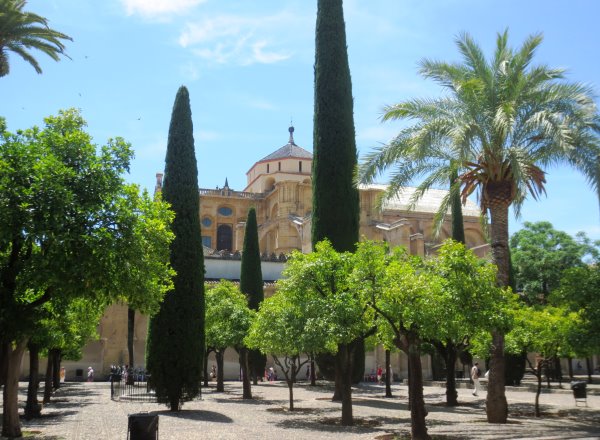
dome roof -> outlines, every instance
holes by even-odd
[[[291,158],[312,159],[313,156],[312,153],[296,145],[293,138],[294,127],[292,125],[289,129],[290,137],[288,143],[274,152],[261,159],[259,162],[269,161],[274,160],[280,159]]]
[[[293,158],[312,159],[313,155],[308,151],[292,143],[288,143],[274,152],[260,160],[260,162],[274,160],[276,159]]]

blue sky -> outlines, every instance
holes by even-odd
[[[245,174],[253,163],[287,143],[289,122],[293,119],[296,143],[312,151],[314,34],[316,0],[102,0],[29,0],[26,9],[49,18],[50,26],[74,38],[66,45],[69,58],[56,63],[42,54],[35,54],[45,73],[39,75],[15,54],[11,58],[11,74],[0,80],[0,115],[6,117],[10,131],[42,124],[43,117],[69,107],[80,108],[98,145],[110,137],[121,136],[132,144],[137,154],[128,179],[152,191],[155,173],[163,169],[169,120],[175,93],[180,85],[186,85],[190,91],[201,188],[221,186],[227,176],[231,187],[241,191],[246,185]],[[531,33],[542,32],[545,38],[534,62],[570,69],[568,79],[592,84],[600,94],[600,60],[598,56],[600,1],[574,0],[569,2],[466,0],[345,0],[344,5],[354,98],[357,145],[361,154],[393,137],[400,127],[398,123],[380,123],[381,107],[413,97],[436,96],[441,92],[436,85],[417,76],[417,62],[424,57],[452,61],[459,60],[454,41],[459,32],[467,31],[490,53],[497,32],[509,27],[511,43],[516,47]],[[582,176],[566,167],[548,170],[548,196],[539,201],[526,200],[520,220],[511,219],[511,233],[519,229],[522,221],[549,220],[558,229],[572,233],[582,230],[600,240],[599,203]]]

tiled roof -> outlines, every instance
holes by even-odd
[[[290,142],[267,156],[260,160],[260,162],[273,160],[280,159],[291,158],[312,159],[313,156],[312,153],[298,146],[292,142]]]
[[[444,197],[448,194],[448,190],[431,189],[426,192],[417,203],[413,211],[418,212],[423,212],[436,213]],[[417,188],[411,187],[404,187],[402,191],[393,198],[385,202],[382,210],[407,211],[410,203],[410,200]],[[480,216],[480,209],[478,205],[470,200],[467,200],[466,204],[462,208],[464,216]],[[384,191],[388,185],[376,184],[370,184],[368,185],[359,185],[360,190],[379,190]]]

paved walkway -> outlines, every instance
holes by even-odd
[[[288,390],[284,383],[265,383],[253,387],[254,401],[241,400],[241,383],[227,381],[225,393],[216,393],[213,382],[208,390],[204,390],[202,400],[186,403],[180,413],[171,413],[161,404],[111,401],[109,383],[66,383],[56,392],[52,403],[43,409],[43,418],[31,422],[23,421],[24,432],[34,439],[55,440],[72,440],[125,439],[127,435],[128,414],[146,412],[159,415],[159,440],[204,439],[303,439],[369,439],[388,440],[410,438],[410,415],[407,408],[407,386],[399,383],[393,386],[393,398],[384,398],[384,387],[376,384],[362,384],[353,391],[355,427],[339,427],[340,404],[331,402],[331,385],[325,383],[313,388],[301,383],[294,390],[296,412],[287,412]],[[429,433],[437,439],[600,439],[600,393],[588,394],[587,407],[576,407],[572,394],[568,389],[542,394],[540,400],[544,417],[537,419],[533,417],[534,392],[507,388],[510,410],[509,423],[502,425],[491,425],[486,422],[484,407],[485,391],[478,397],[473,397],[469,389],[458,389],[461,406],[449,409],[443,405],[445,397],[443,388],[427,386],[424,391],[429,414],[427,420]],[[23,392],[21,397],[24,403],[26,384],[22,382]]]

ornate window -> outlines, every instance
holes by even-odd
[[[207,247],[208,248],[212,248],[212,241],[210,236],[202,236],[202,242],[203,246]]]
[[[224,216],[230,216],[233,214],[233,210],[231,208],[227,207],[219,207],[218,210],[219,215]]]
[[[212,220],[208,217],[204,217],[202,220],[202,226],[203,226],[207,228],[211,226],[212,224]]]

